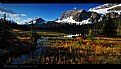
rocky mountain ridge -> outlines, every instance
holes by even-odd
[[[62,23],[76,24],[79,25],[92,23],[97,22],[99,22],[103,20],[108,19],[108,17],[115,18],[116,18],[120,17],[121,9],[121,4],[116,3],[112,4],[110,3],[105,4],[100,6],[94,7],[96,8],[91,8],[87,11],[86,11],[82,9],[76,9],[68,11],[63,12],[61,16],[57,19],[56,18],[55,22]],[[109,11],[109,10],[113,10],[114,11]]]

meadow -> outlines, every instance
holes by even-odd
[[[44,48],[42,48],[43,51],[41,55],[36,59],[32,59],[29,61],[25,61],[24,64],[121,64],[121,37],[112,37],[112,38],[97,36],[99,37],[80,37],[72,38],[68,38],[62,37],[64,38],[58,38],[58,36],[60,36],[67,35],[67,34],[55,32],[37,32],[39,35],[40,36],[44,38],[44,37],[48,37],[47,46]],[[57,36],[54,38],[48,38],[52,36]]]

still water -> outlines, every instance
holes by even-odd
[[[31,59],[35,59],[39,56],[41,56],[42,47],[41,49],[41,47],[37,49],[36,50],[31,52],[27,55],[22,55],[16,58],[13,58],[13,63],[11,64],[22,64],[26,61],[30,61]]]
[[[28,54],[24,55],[20,55],[20,56],[15,58],[15,56],[12,61],[14,62],[11,64],[23,64],[25,62],[31,61],[32,59],[33,64],[34,62],[33,60],[37,59],[38,57],[42,55],[42,52],[43,54],[46,50],[45,51],[46,46],[44,45],[37,44],[36,49],[37,50],[32,51]],[[36,64],[37,63],[35,63],[35,64]]]
[[[37,41],[36,50],[32,51],[28,54],[24,55],[20,55],[19,57],[14,57],[12,60],[12,64],[25,64],[23,63],[28,62],[29,64],[30,61],[34,64],[41,64],[41,58],[38,63],[36,63],[36,59],[37,61],[38,57],[42,57],[40,56],[44,55],[42,54],[47,52],[51,50],[47,48],[48,46],[48,41],[47,43],[48,38],[46,37],[47,38],[39,39]],[[54,37],[51,37],[52,40]],[[58,38],[62,38],[60,37],[58,37]],[[56,38],[57,38],[57,37],[56,37]]]

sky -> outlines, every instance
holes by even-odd
[[[25,19],[26,18],[25,22],[27,19],[30,20],[38,16],[42,18],[46,21],[51,21],[56,19],[60,17],[63,11],[64,12],[65,11],[74,9],[74,8],[87,10],[94,7],[101,5],[104,5],[101,3],[93,3],[95,4],[91,3],[86,3],[88,4],[84,3],[80,3],[82,4],[0,4],[0,6],[6,7],[5,8],[10,10],[16,13],[16,14],[20,14],[24,16],[21,16],[21,18]],[[25,14],[25,16],[23,15]]]

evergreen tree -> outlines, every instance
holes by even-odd
[[[115,22],[110,18],[110,17],[109,15],[108,20],[106,20],[103,22],[103,26],[101,30],[101,35],[108,37],[115,36],[117,35],[117,30],[116,32],[117,27]]]
[[[118,30],[117,35],[120,36],[121,36],[121,31],[120,33],[121,27],[121,19],[120,17],[117,21],[117,32]]]
[[[13,42],[14,38],[15,39],[17,38],[13,35],[12,31],[11,24],[10,22],[6,20],[6,14],[4,14],[4,18],[2,20],[1,18],[0,29],[0,45],[1,43],[0,48],[7,48],[5,47],[13,46],[14,43]]]

